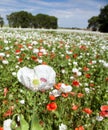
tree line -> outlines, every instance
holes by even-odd
[[[44,14],[39,14],[35,15],[35,16],[30,13],[26,11],[21,11],[17,12],[14,12],[9,15],[7,15],[7,19],[8,21],[9,27],[16,27],[27,28],[31,27],[29,28],[45,28],[50,29],[48,28],[56,29],[58,26],[57,20],[58,20],[55,16],[51,16]],[[2,26],[4,25],[0,23],[1,27]]]
[[[58,22],[57,24],[58,19],[54,16],[50,16],[45,14],[39,14],[35,15],[35,16],[30,13],[29,13],[25,11],[22,11],[18,12],[14,12],[9,15],[7,15],[7,19],[8,21],[9,27],[17,27],[26,28],[30,27],[37,28],[47,28],[47,29],[51,28],[56,29],[58,26]],[[108,32],[108,5],[105,5],[104,7],[100,9],[100,14],[98,16],[94,16],[92,17],[88,20],[88,24],[87,29],[94,30],[92,31],[97,31],[97,30],[101,32]],[[3,18],[0,15],[0,26],[2,27],[4,24]]]
[[[101,32],[108,32],[108,5],[105,5],[104,7],[100,9],[100,14],[98,16],[94,16],[89,19],[88,22],[88,27],[86,28],[93,30],[93,31],[97,31],[97,30]]]

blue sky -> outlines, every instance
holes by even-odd
[[[59,27],[71,27],[86,28],[88,24],[88,19],[92,17],[93,16],[97,16],[100,12],[100,8],[104,7],[107,3],[108,5],[108,0],[0,0],[0,14],[4,19],[6,24],[6,15],[8,15],[12,13],[13,12],[20,11],[24,10],[33,14],[34,15],[41,13],[50,15],[55,16],[58,18],[58,23]]]

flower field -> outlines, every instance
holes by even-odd
[[[67,31],[42,30],[28,29],[15,29],[5,28],[0,30],[0,109],[0,130],[108,130],[108,34],[96,33],[89,32]]]

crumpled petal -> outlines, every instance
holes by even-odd
[[[41,86],[40,84],[39,89],[45,89],[45,90],[50,88],[53,87],[54,83],[55,85],[55,80],[56,74],[52,67],[51,67],[47,65],[39,65],[35,67],[34,70],[36,75],[41,81]]]

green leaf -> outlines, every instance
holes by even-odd
[[[24,118],[23,115],[20,115],[20,120],[21,126],[21,130],[29,130],[29,125]]]
[[[108,130],[108,118],[105,123],[105,130]]]
[[[32,117],[31,128],[30,130],[42,130],[44,129],[40,126],[38,117],[37,117],[35,113],[34,113]]]
[[[14,129],[16,130],[21,130],[21,127],[17,127],[17,128]]]

